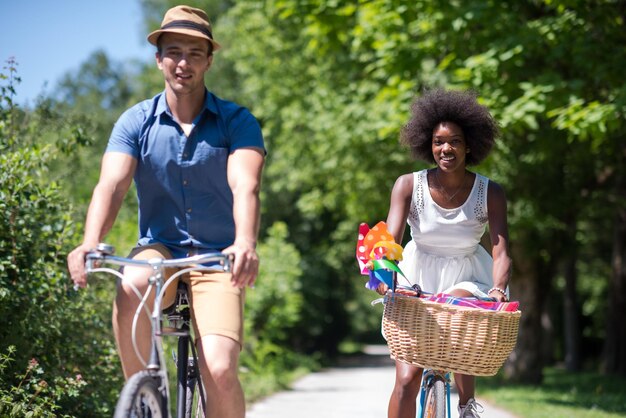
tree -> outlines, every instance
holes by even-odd
[[[511,231],[516,259],[515,282],[526,313],[523,317],[520,341],[533,341],[533,345],[517,351],[512,371],[522,380],[537,381],[547,360],[537,349],[553,341],[542,341],[542,318],[555,318],[553,299],[546,296],[558,296],[566,310],[565,342],[569,368],[576,369],[580,366],[578,320],[581,316],[581,300],[600,295],[594,289],[581,296],[580,271],[589,271],[588,260],[608,261],[598,245],[600,232],[592,232],[596,226],[620,231],[620,215],[613,228],[589,215],[595,210],[612,214],[622,201],[623,167],[613,156],[623,152],[624,89],[620,70],[624,60],[623,2],[606,1],[594,8],[590,2],[438,1],[301,2],[286,1],[238,3],[229,13],[233,49],[224,53],[239,73],[248,102],[256,104],[270,142],[265,194],[275,204],[265,217],[286,219],[304,259],[318,260],[329,254],[342,254],[328,262],[333,279],[323,284],[318,296],[333,305],[351,297],[340,283],[350,275],[350,256],[357,222],[384,218],[389,188],[392,180],[409,166],[395,144],[395,137],[406,117],[411,95],[428,86],[477,89],[503,127],[503,138],[492,158],[480,168],[506,188],[511,204]],[[587,338],[603,338],[603,330],[584,328]],[[617,296],[610,314],[613,322],[620,313]],[[621,274],[614,274],[617,294],[622,295]],[[607,346],[621,347],[621,338],[607,338]],[[619,238],[615,240],[614,261],[622,255]],[[602,303],[594,299],[594,316],[602,315]],[[566,277],[565,292],[559,285],[558,277]],[[612,356],[619,364],[621,356],[618,348]],[[622,263],[614,262],[616,272],[623,271]],[[582,260],[577,254],[592,256]]]

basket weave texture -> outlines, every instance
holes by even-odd
[[[393,359],[421,367],[476,376],[491,376],[496,374],[513,350],[516,343],[521,312],[509,312],[472,308],[429,301],[414,297],[393,294],[387,296],[383,316],[383,331]]]

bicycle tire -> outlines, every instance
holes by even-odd
[[[425,395],[425,400],[423,414],[422,413],[423,418],[446,418],[446,405],[445,382],[439,377],[434,377],[426,389]]]
[[[205,416],[199,394],[197,391],[201,390],[196,379],[191,379],[187,381],[186,399],[186,413],[185,418],[204,418]]]
[[[133,375],[126,383],[123,388],[115,410],[114,418],[166,418],[169,416],[167,412],[163,396],[159,389],[159,378],[155,376],[145,369]]]
[[[177,306],[185,306],[184,309],[176,310],[179,315],[180,326],[177,328],[184,333],[178,337],[176,361],[177,375],[177,397],[176,418],[204,418],[203,404],[205,403],[204,394],[200,395],[201,387],[201,379],[198,368],[198,356],[195,348],[194,341],[190,334],[190,317],[187,286],[183,282],[179,282],[177,292]]]

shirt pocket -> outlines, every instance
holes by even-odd
[[[191,174],[196,183],[203,184],[205,189],[210,192],[215,193],[216,189],[228,188],[227,177],[227,165],[229,153],[229,149],[224,147],[214,147],[205,142],[200,142],[195,149],[190,166]]]

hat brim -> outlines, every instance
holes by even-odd
[[[214,52],[222,47],[219,43],[200,32],[193,30],[182,28],[169,28],[161,31],[161,29],[154,31],[148,35],[147,39],[152,45],[157,46],[158,38],[164,33],[177,33],[208,40],[212,45]]]

